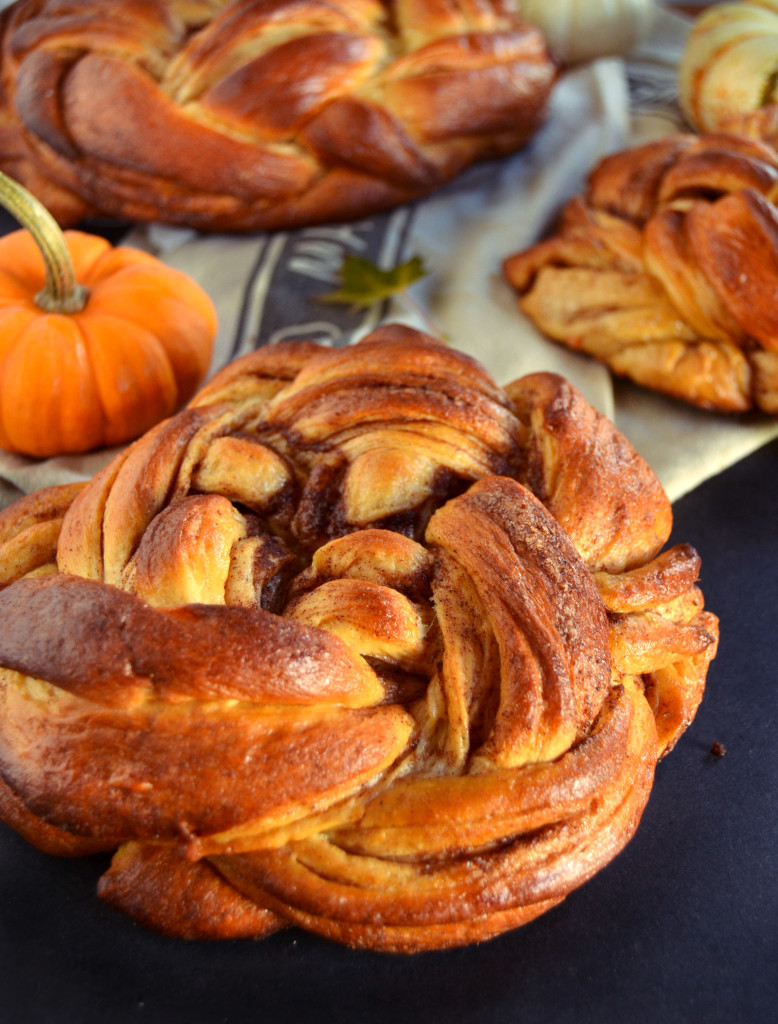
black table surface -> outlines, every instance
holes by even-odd
[[[703,556],[702,585],[708,607],[720,616],[722,640],[697,717],[672,754],[658,768],[654,790],[635,838],[608,867],[551,912],[525,927],[478,946],[410,957],[352,951],[294,929],[258,942],[188,943],[151,934],[99,901],[94,890],[104,859],[60,860],[40,853],[0,825],[0,1020],[13,1024],[135,1024],[236,1024],[240,1022],[411,1022],[580,1024],[614,1022],[758,1024],[778,1021],[778,630],[778,445],[775,441],[704,484],[676,503],[673,540],[692,542]],[[726,748],[722,757],[711,752],[714,742]]]

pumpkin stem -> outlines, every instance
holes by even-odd
[[[89,290],[77,282],[73,265],[63,233],[55,220],[43,204],[17,182],[0,171],[0,204],[31,234],[39,249],[44,260],[46,279],[45,286],[35,297],[36,304],[46,312],[63,313],[76,313],[83,309],[89,296]]]

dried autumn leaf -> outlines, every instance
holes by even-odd
[[[422,258],[417,255],[390,270],[383,270],[365,258],[350,254],[345,254],[340,271],[340,288],[318,297],[325,302],[346,304],[356,307],[367,307],[403,292],[409,286],[427,274]]]

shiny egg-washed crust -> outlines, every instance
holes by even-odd
[[[540,372],[499,388],[475,360],[407,327],[385,326],[349,349],[288,342],[258,350],[220,372],[183,411],[134,443],[86,485],[26,497],[0,514],[0,617],[0,816],[35,845],[61,855],[117,850],[98,887],[102,897],[152,928],[188,938],[257,937],[291,923],[349,945],[410,953],[485,939],[535,918],[601,868],[630,840],[649,795],[657,759],[670,750],[696,713],[719,630],[696,584],[701,561],[688,544],[664,548],[671,529],[671,508],[655,476],[616,429],[560,377]]]
[[[585,192],[568,202],[557,230],[549,238],[504,260],[505,278],[518,293],[520,308],[548,337],[605,362],[617,375],[703,408],[734,413],[755,409],[778,415],[778,310],[774,298],[778,284],[778,153],[764,142],[723,133],[702,135],[675,134],[605,158],[592,172]]]
[[[0,167],[35,193],[64,226],[94,214],[134,220],[177,223],[204,231],[274,229],[358,218],[429,194],[472,162],[518,150],[542,123],[557,71],[539,31],[518,21],[512,0],[113,0],[108,10],[90,2],[62,4],[59,0],[20,0],[0,16]]]

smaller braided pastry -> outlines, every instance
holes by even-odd
[[[34,193],[64,226],[95,213],[129,220],[177,223],[205,231],[273,229],[358,218],[427,195],[476,160],[504,155],[518,149],[542,123],[557,70],[539,30],[519,20],[512,0],[112,0],[109,10],[88,0],[19,0],[0,16],[0,167]]]
[[[696,584],[701,559],[686,543],[663,549],[671,529],[670,505],[655,476],[622,436],[561,377],[540,372],[499,388],[475,360],[409,328],[389,325],[344,350],[297,342],[263,348],[226,367],[184,410],[137,441],[88,483],[29,495],[0,514],[0,816],[39,848],[63,856],[115,850],[98,890],[104,899],[155,930],[186,938],[259,937],[290,923],[353,946],[404,953],[460,945],[498,935],[552,907],[614,857],[634,833],[650,792],[657,760],[671,749],[696,713],[719,630]]]
[[[694,20],[687,35],[677,73],[678,101],[689,125],[699,131],[725,131],[761,139],[776,147],[778,143],[778,106],[776,90],[776,47],[778,43],[778,0],[737,0],[706,5]]]
[[[586,191],[566,204],[558,229],[547,239],[504,260],[504,276],[519,295],[519,308],[550,338],[605,362],[619,376],[703,408],[735,413],[755,409],[778,415],[778,209],[778,153],[765,143],[729,134],[676,134],[605,158],[591,173]]]

